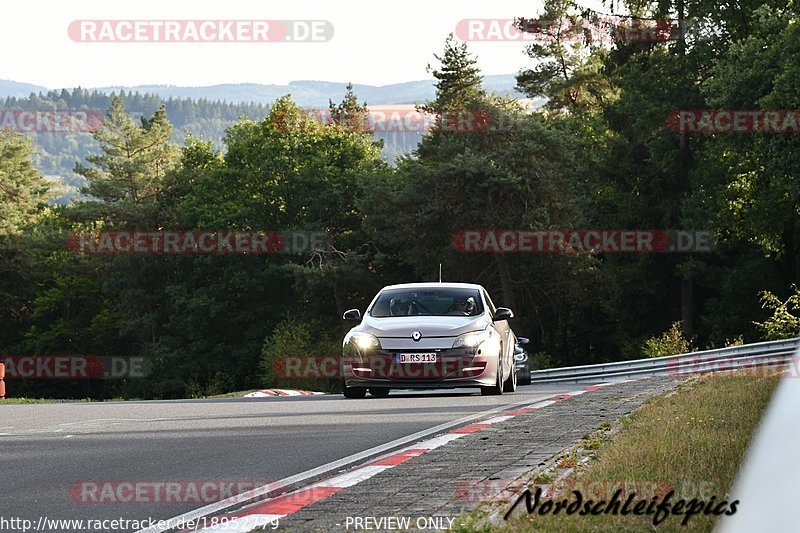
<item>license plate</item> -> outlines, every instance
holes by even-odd
[[[396,356],[396,363],[437,363],[437,354],[433,353],[397,353]]]

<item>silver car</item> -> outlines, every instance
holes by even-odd
[[[480,285],[461,283],[415,283],[387,286],[377,294],[363,315],[356,308],[345,312],[342,318],[361,322],[344,336],[341,374],[344,395],[348,398],[364,398],[368,389],[373,396],[387,396],[391,388],[416,389],[479,387],[483,395],[496,395],[516,390],[516,374],[514,364],[515,337],[508,323],[513,316],[511,309],[495,306],[484,288]]]

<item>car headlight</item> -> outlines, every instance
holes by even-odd
[[[487,330],[472,332],[464,334],[458,337],[453,344],[453,348],[473,348],[492,338],[492,329],[487,329]]]
[[[381,347],[379,339],[375,336],[367,333],[358,332],[353,334],[352,335],[349,340],[356,345],[359,349],[363,350],[374,349],[380,349]]]
[[[514,360],[518,362],[523,361],[524,361],[526,357],[524,353],[516,353],[514,357]]]

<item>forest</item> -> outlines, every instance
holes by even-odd
[[[557,31],[529,44],[516,81],[521,92],[548,102],[536,112],[485,88],[470,47],[451,35],[431,57],[437,95],[420,107],[438,116],[470,109],[488,117],[488,126],[466,133],[434,125],[412,153],[389,164],[365,119],[368,105],[353,90],[330,108],[331,121],[321,122],[284,95],[270,106],[147,100],[140,95],[52,94],[34,107],[61,100],[65,107],[102,107],[106,120],[86,147],[76,142],[68,163],[85,182],[82,198],[62,205],[49,203],[49,185],[33,162],[48,157],[53,168],[67,164],[53,155],[49,138],[0,131],[0,357],[50,355],[144,358],[146,377],[108,380],[14,380],[13,394],[61,398],[183,398],[279,385],[334,390],[338,384],[323,380],[289,383],[274,374],[275,361],[286,356],[337,355],[348,326],[340,318],[347,308],[363,309],[386,284],[439,279],[469,282],[484,284],[497,304],[514,309],[513,331],[532,340],[528,348],[536,367],[615,361],[663,354],[673,346],[696,349],[798,335],[800,230],[800,138],[796,133],[676,131],[667,120],[678,110],[800,110],[800,19],[795,2],[743,0],[736,10],[720,10],[718,2],[673,0],[628,3],[633,17],[695,21],[692,32],[666,40],[647,41],[581,38]],[[670,253],[467,253],[452,244],[459,231],[499,229],[704,231],[714,236],[712,249]],[[75,232],[162,231],[323,232],[330,237],[323,248],[292,254],[97,254],[77,252],[67,244]],[[542,19],[607,17],[562,1],[546,1]],[[230,119],[220,145],[208,137]]]

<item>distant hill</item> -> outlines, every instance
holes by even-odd
[[[186,130],[198,137],[212,141],[218,149],[222,148],[225,129],[243,117],[259,121],[269,113],[269,107],[261,104],[173,98],[165,99],[157,95],[125,92],[125,109],[134,117],[151,116],[163,103],[169,119],[174,126],[173,141],[183,143]],[[61,182],[55,199],[57,203],[65,203],[76,196],[76,192],[83,184],[83,178],[72,171],[77,162],[85,162],[86,155],[100,152],[100,147],[89,132],[55,130],[28,133],[36,146],[37,156],[35,162],[36,167],[53,182]],[[0,109],[41,109],[86,110],[105,114],[111,103],[112,97],[108,94],[80,89],[69,90],[64,89],[48,91],[30,96],[0,98]]]
[[[111,101],[110,93],[125,91],[126,109],[134,116],[151,115],[161,103],[165,104],[168,117],[175,127],[173,141],[180,143],[184,140],[184,130],[211,141],[219,149],[223,148],[224,130],[242,116],[259,121],[269,112],[269,106],[278,98],[288,93],[300,107],[327,109],[329,100],[339,103],[346,92],[346,83],[317,81],[295,81],[285,85],[233,84],[204,87],[183,87],[160,85],[51,90],[31,84],[0,80],[0,108],[21,109],[55,108],[60,109],[89,109],[104,113]],[[383,156],[393,165],[398,157],[411,152],[421,140],[423,132],[396,127],[398,123],[415,114],[415,105],[435,98],[434,80],[425,80],[382,86],[355,84],[354,89],[360,101],[367,101],[371,111],[385,127],[376,126],[374,137],[383,140]],[[55,201],[64,204],[78,196],[78,190],[83,184],[83,178],[72,172],[76,163],[83,162],[88,154],[98,152],[100,148],[89,133],[40,133],[33,136],[38,154],[36,165],[58,189]],[[484,77],[484,87],[501,95],[513,95],[531,108],[541,107],[543,100],[527,100],[514,90],[515,80],[513,74]]]
[[[88,90],[107,93],[124,91],[155,95],[165,98],[184,98],[196,100],[202,99],[240,103],[258,103],[269,105],[281,96],[290,93],[295,102],[302,107],[327,107],[329,99],[338,102],[343,98],[347,82],[335,82],[300,80],[284,85],[247,83],[218,85],[202,87],[184,87],[164,85],[115,86],[92,88]],[[421,80],[383,86],[355,84],[354,89],[360,100],[365,100],[371,105],[400,104],[413,104],[432,99],[435,95],[434,80]],[[513,74],[484,76],[484,87],[503,95],[510,94],[520,98],[522,94],[514,90],[516,82]],[[12,97],[26,97],[32,92],[47,92],[48,88],[10,81],[0,81],[0,98]]]
[[[41,86],[8,80],[0,80],[0,98],[15,97],[20,98],[27,97],[32,93],[38,93],[47,92],[48,88]]]

